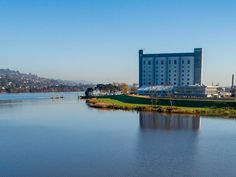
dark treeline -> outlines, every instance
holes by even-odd
[[[87,89],[85,93],[86,97],[91,97],[99,95],[108,95],[119,94],[123,94],[132,93],[132,94],[137,92],[137,87],[136,85],[130,86],[128,84],[124,83],[115,83],[111,84],[98,84],[94,87],[87,88]],[[98,92],[100,93],[97,93]]]

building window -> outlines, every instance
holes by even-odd
[[[190,64],[190,60],[188,60],[188,64]]]
[[[174,81],[176,81],[176,78],[174,78]]]
[[[151,65],[151,61],[148,61],[148,65]]]
[[[164,63],[163,59],[161,62],[162,66]]]
[[[184,60],[182,60],[182,64],[184,64]]]
[[[178,61],[174,60],[174,64],[177,64],[177,62]]]
[[[176,77],[176,74],[173,75]]]
[[[187,85],[189,85],[189,82],[187,82]]]
[[[161,85],[163,85],[163,82],[161,82]]]
[[[174,82],[174,85],[176,85],[176,82]]]
[[[171,64],[171,60],[169,60],[169,64]]]

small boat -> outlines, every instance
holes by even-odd
[[[49,98],[53,99],[63,99],[65,97],[61,96],[53,96]]]

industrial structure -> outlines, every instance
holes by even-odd
[[[202,48],[195,48],[193,53],[171,53],[149,54],[143,54],[143,50],[139,50],[139,87],[145,86],[162,85],[184,86],[191,85],[202,85]]]
[[[236,97],[236,86],[234,84],[234,75],[233,73],[232,78],[231,91],[231,96]]]
[[[197,85],[190,85],[188,86],[144,86],[138,89],[138,94],[141,95],[149,95],[161,97],[173,97],[171,96],[180,97],[193,97],[197,98],[201,97],[201,98],[205,97],[212,98],[219,98],[224,97],[225,92],[221,87],[217,86],[213,86]]]
[[[234,73],[232,76],[232,80],[231,87],[220,87],[219,85],[215,85],[207,86],[202,84],[202,48],[195,48],[193,53],[166,53],[148,54],[144,54],[143,50],[139,50],[139,85],[138,94],[143,95],[157,96],[164,97],[184,97],[217,98],[236,97],[236,87],[234,84]]]

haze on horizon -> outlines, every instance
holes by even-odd
[[[194,48],[203,48],[203,83],[209,85],[213,82],[214,84],[218,83],[229,86],[231,82],[231,75],[236,72],[235,45],[236,47],[236,10],[236,1],[232,0],[221,1],[201,0],[197,1],[181,0],[151,0],[147,1],[141,0],[120,0],[115,2],[106,0],[77,0],[41,0],[37,1],[31,0],[13,0],[9,1],[5,0],[0,0],[0,54],[1,68],[8,68],[25,72],[30,72],[43,77],[73,80],[84,80],[91,81],[95,83],[104,82],[119,82],[138,83],[138,49],[145,49],[144,53],[183,52],[192,52]]]

